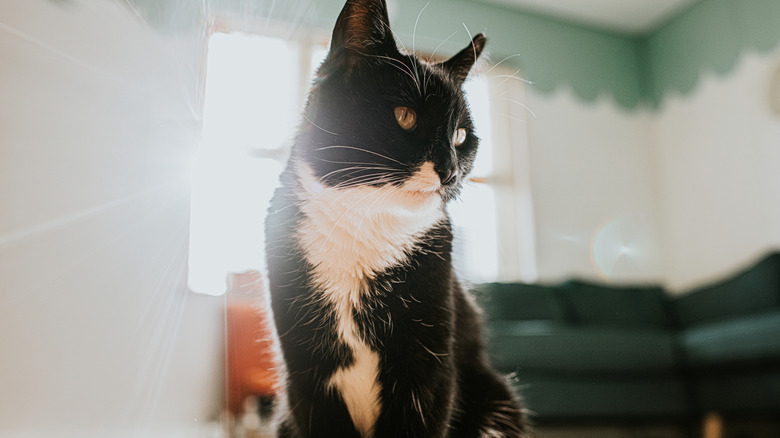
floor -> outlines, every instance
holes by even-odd
[[[780,438],[780,418],[758,419],[742,419],[726,418],[712,413],[699,421],[693,421],[687,425],[671,424],[589,425],[577,424],[537,425],[531,438]],[[250,402],[243,415],[235,416],[224,415],[220,422],[221,433],[216,434],[213,438],[273,438],[270,430],[271,408],[270,403]]]
[[[780,416],[776,419],[729,419],[713,414],[687,426],[673,425],[614,426],[537,426],[534,438],[780,438]]]

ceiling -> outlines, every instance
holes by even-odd
[[[683,10],[698,0],[479,0],[486,3],[492,3],[527,11],[532,11],[557,18],[597,27],[608,30],[632,34],[642,34],[651,31],[666,20]]]

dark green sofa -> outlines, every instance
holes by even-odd
[[[707,412],[780,414],[780,254],[772,254],[734,277],[674,298],[658,287],[620,287],[577,281],[545,286],[514,283],[483,284],[477,288],[488,322],[488,343],[495,364],[504,372],[515,373],[519,390],[539,421],[576,418],[585,419],[646,419],[653,418],[684,419]]]

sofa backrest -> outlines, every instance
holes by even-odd
[[[769,309],[780,307],[780,254],[776,253],[764,258],[755,264],[734,276],[719,282],[695,289],[675,300],[673,304],[676,317],[685,326],[696,325],[742,314],[747,315],[754,313],[763,312]]]
[[[566,306],[561,301],[557,288],[553,286],[530,285],[521,283],[486,283],[478,286],[477,290],[480,301],[489,319],[494,320],[564,320],[568,319]]]
[[[645,287],[623,287],[579,281],[571,281],[561,285],[561,290],[570,304],[573,317],[575,323],[589,325],[616,325],[628,327],[652,327],[667,328],[673,326],[673,320],[665,293],[660,287],[649,286]]]
[[[601,285],[579,281],[571,281],[558,286],[546,286],[515,283],[491,283],[479,285],[478,290],[481,302],[489,319],[495,321],[506,321],[541,320],[563,322],[567,324],[633,327],[637,328],[648,327],[668,328],[674,325],[666,296],[660,287],[635,287],[629,288]]]

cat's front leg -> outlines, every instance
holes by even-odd
[[[275,431],[275,438],[361,438],[360,434],[355,428],[343,401],[335,392],[319,390],[316,385],[307,385],[307,389],[294,394],[281,406],[277,416]]]
[[[403,375],[402,379],[388,381],[382,395],[383,408],[374,430],[374,438],[419,437],[434,438],[447,436],[453,403],[455,383],[454,372],[447,371],[450,367],[442,366],[433,366],[422,373],[407,369],[398,373]],[[437,372],[431,374],[432,368],[437,368]]]

